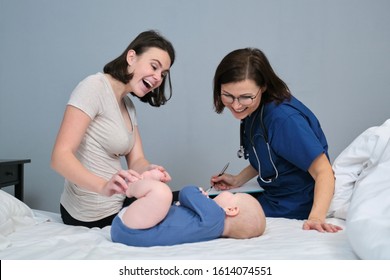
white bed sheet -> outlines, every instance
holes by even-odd
[[[161,246],[146,248],[132,247],[111,242],[110,237],[110,227],[102,229],[70,226],[62,224],[58,214],[34,210],[35,218],[38,223],[17,230],[7,236],[9,243],[8,247],[0,251],[0,259],[20,259],[24,260],[37,259],[52,259],[59,260],[70,259],[74,260],[87,259],[97,260],[122,259],[151,260],[151,259],[202,260],[214,259],[221,260],[227,259],[238,260],[255,260],[259,259],[272,260],[307,260],[320,259],[324,260],[339,259],[358,259],[348,242],[345,226],[345,221],[340,219],[329,219],[330,222],[341,226],[345,229],[337,233],[320,233],[316,231],[305,231],[301,229],[302,221],[279,218],[267,218],[267,227],[265,233],[260,237],[247,240],[219,239],[211,241],[171,246]]]

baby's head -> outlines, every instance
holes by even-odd
[[[224,191],[214,198],[214,201],[225,210],[226,215],[225,222],[225,227],[223,236],[232,238],[243,239],[257,237],[263,234],[265,229],[266,223],[265,215],[261,206],[257,199],[250,195],[245,193],[237,193],[235,194]]]

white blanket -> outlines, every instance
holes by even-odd
[[[336,183],[335,194],[329,212],[329,216],[346,219],[349,240],[355,252],[363,259],[390,259],[390,119],[380,126],[369,128],[356,138],[336,159],[333,165],[336,179]]]
[[[90,259],[94,260],[125,259],[147,260],[154,259],[194,259],[205,260],[210,259],[255,260],[259,259],[276,260],[296,259],[300,260],[313,259],[358,259],[348,242],[346,230],[335,233],[320,233],[316,231],[302,231],[302,221],[280,218],[268,218],[266,232],[258,238],[244,240],[226,239],[222,238],[211,241],[185,244],[172,246],[159,246],[147,248],[132,247],[112,242],[110,236],[110,227],[89,229],[85,227],[75,226],[70,226],[63,224],[59,214],[36,210],[31,210],[28,206],[5,192],[0,190],[0,215],[0,260],[20,259],[24,260],[37,259],[73,260]],[[328,220],[345,228],[345,221],[337,218]]]
[[[316,231],[305,231],[301,229],[302,221],[279,218],[267,218],[267,228],[263,236],[247,240],[221,239],[205,242],[192,243],[172,246],[159,246],[147,248],[133,247],[111,242],[110,235],[110,226],[102,229],[68,226],[58,222],[58,214],[48,216],[52,221],[42,222],[42,212],[38,212],[36,225],[26,226],[7,236],[9,245],[0,251],[0,259],[55,259],[59,260],[70,259],[78,260],[83,259],[101,260],[118,259],[134,259],[139,260],[162,259],[185,260],[194,259],[205,260],[210,259],[255,260],[259,259],[270,260],[303,260],[320,259],[324,260],[337,259],[358,259],[348,242],[345,229],[338,233],[320,233]],[[330,222],[345,227],[345,221],[331,218]]]

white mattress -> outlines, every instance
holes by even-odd
[[[263,236],[247,240],[219,239],[211,241],[171,246],[161,246],[146,248],[133,247],[115,243],[110,240],[110,228],[94,229],[64,225],[57,214],[34,210],[34,217],[36,224],[22,227],[7,236],[8,246],[0,251],[0,259],[20,259],[24,260],[37,259],[53,259],[60,260],[71,259],[75,260],[86,259],[98,260],[119,259],[135,259],[140,260],[165,259],[174,259],[178,260],[195,259],[205,260],[210,259],[217,259],[256,260],[260,259],[273,260],[305,260],[320,259],[325,260],[340,259],[358,259],[349,244],[345,229],[337,233],[322,233],[315,231],[305,231],[301,229],[302,221],[279,218],[267,218],[267,228]],[[329,219],[329,222],[345,227],[345,221],[340,219]]]

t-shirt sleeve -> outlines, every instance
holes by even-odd
[[[301,114],[297,113],[289,116],[274,129],[274,136],[271,145],[277,154],[301,169],[307,171],[314,160],[322,153],[326,153],[326,152],[320,141],[315,134],[306,119]]]
[[[85,113],[93,120],[97,115],[101,113],[102,104],[103,100],[101,98],[102,94],[104,91],[104,85],[102,81],[98,79],[94,76],[89,76],[78,84],[77,86],[73,91],[68,102],[68,105],[71,105],[81,110]]]

